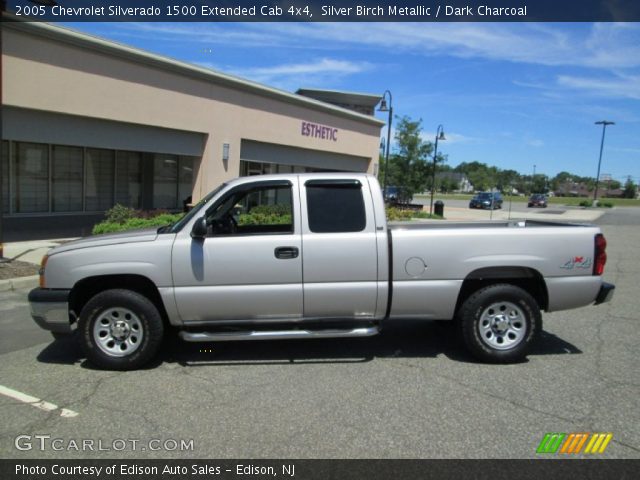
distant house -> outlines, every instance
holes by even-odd
[[[588,197],[592,194],[593,190],[590,190],[587,185],[583,183],[570,182],[566,182],[561,185],[554,191],[554,195],[561,197]]]
[[[456,192],[469,193],[474,191],[473,187],[466,175],[462,173],[452,172],[442,172],[436,174],[437,184],[441,185],[443,180],[451,180],[455,182],[457,186],[455,189]]]
[[[583,183],[570,182],[566,182],[553,192],[555,196],[566,197],[590,197],[594,195],[594,189]],[[624,196],[624,190],[619,188],[617,189],[608,189],[606,183],[601,182],[598,191],[598,196],[601,197],[620,198]]]

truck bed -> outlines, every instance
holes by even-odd
[[[509,279],[516,277],[534,278],[542,282],[548,301],[544,308],[549,311],[573,308],[591,303],[596,296],[602,280],[591,273],[594,251],[594,237],[600,230],[593,225],[532,221],[493,222],[396,222],[389,225],[390,242],[392,246],[391,276],[393,289],[390,317],[448,319],[452,318],[463,282],[468,279],[499,278]]]

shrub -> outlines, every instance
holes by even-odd
[[[388,221],[404,221],[412,219],[413,213],[409,210],[403,210],[396,207],[386,207],[386,216]]]
[[[407,221],[411,220],[415,218],[428,219],[443,219],[443,217],[437,216],[424,211],[418,211],[407,209],[402,209],[395,207],[386,207],[386,216],[388,221]]]
[[[584,207],[591,207],[593,206],[593,202],[590,200],[584,200],[579,202],[579,206]]]
[[[136,217],[136,211],[132,208],[127,207],[121,204],[115,204],[111,209],[107,210],[105,214],[106,222],[112,223],[116,223],[121,224],[131,219]]]
[[[182,214],[174,214],[164,213],[154,217],[148,218],[132,217],[123,220],[120,216],[121,222],[109,221],[109,217],[104,221],[97,224],[93,227],[92,234],[96,235],[100,234],[111,233],[144,228],[158,227],[175,223],[184,215]]]
[[[249,225],[288,225],[292,224],[291,205],[279,204],[277,205],[260,205],[253,208],[248,212],[240,215],[238,221],[238,225],[242,226]]]

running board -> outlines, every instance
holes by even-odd
[[[340,330],[296,330],[262,331],[224,332],[196,332],[180,331],[179,334],[182,340],[190,342],[209,342],[232,341],[257,340],[275,340],[298,339],[330,338],[351,337],[366,337],[375,335],[380,332],[380,328],[376,326],[371,327]]]

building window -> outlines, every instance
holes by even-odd
[[[115,202],[136,209],[141,207],[142,181],[141,158],[141,154],[136,152],[130,152],[118,151],[116,155],[116,177]]]
[[[52,212],[73,212],[82,210],[83,186],[83,152],[81,147],[72,147],[60,146],[54,145],[52,149]]]
[[[178,207],[182,206],[182,202],[189,203],[191,202],[186,200],[192,197],[193,184],[193,166],[194,162],[192,157],[180,157],[179,162],[178,198],[181,203]]]
[[[19,213],[36,213],[49,211],[49,168],[48,145],[32,143],[16,142],[13,169],[13,180],[12,184],[14,195],[14,212]]]
[[[54,145],[1,140],[1,177],[0,190],[2,201],[2,213],[13,214],[91,212],[104,212],[117,203],[133,208],[159,208],[171,210],[182,209],[184,201],[189,202],[192,192],[196,157],[161,154],[153,154],[153,163],[148,162],[147,157],[139,152],[124,151],[76,146]],[[146,176],[153,174],[153,185],[149,192],[143,192],[143,185],[152,180]]]
[[[156,154],[154,157],[154,173],[153,196],[153,208],[162,209],[173,209],[177,207],[177,194],[178,166],[178,156],[174,155],[168,155]]]
[[[112,207],[114,203],[114,150],[88,148],[86,151],[86,158],[85,165],[86,171],[85,194],[85,211],[104,211]]]
[[[1,186],[2,192],[2,213],[9,213],[10,209],[9,200],[10,199],[9,194],[9,142],[3,139],[2,143],[1,160],[0,159],[1,166],[1,170],[0,174],[2,177],[2,182]]]
[[[241,160],[240,163],[240,176],[247,176],[282,173],[298,173],[321,172],[330,172],[335,170],[325,169],[295,165],[289,165]]]

